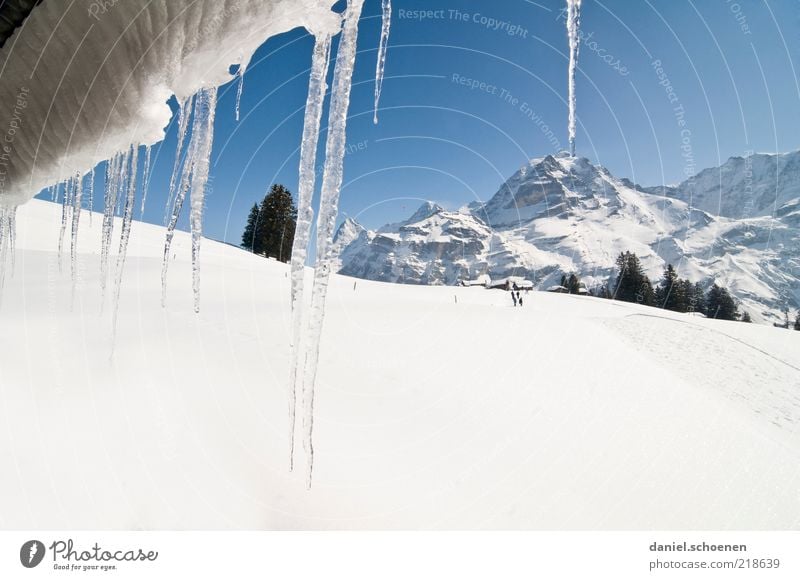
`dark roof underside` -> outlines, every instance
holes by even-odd
[[[40,4],[44,0],[0,0],[0,48],[2,48],[6,41],[13,33],[25,20],[36,5]]]

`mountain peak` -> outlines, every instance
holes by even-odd
[[[428,218],[437,213],[444,211],[444,208],[433,202],[429,201],[425,201],[405,223],[408,224],[412,224]]]

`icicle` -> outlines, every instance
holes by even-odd
[[[95,171],[93,167],[91,170],[89,181],[88,199],[89,219],[89,223],[90,227],[92,226],[93,204],[94,191]]]
[[[210,166],[210,157],[213,140],[213,130],[217,93],[217,87],[200,91],[198,98],[200,105],[196,110],[193,132],[199,131],[198,140],[198,147],[196,152],[192,170],[192,181],[190,205],[190,226],[192,241],[192,261],[194,304],[195,313],[199,312],[200,304],[200,247],[202,235],[202,222],[204,206],[205,188],[208,178]]]
[[[11,275],[13,278],[15,271],[16,238],[16,206],[8,210],[7,221],[9,247],[11,266]]]
[[[240,120],[240,105],[243,88],[243,84],[244,66],[240,65],[238,72],[238,83],[236,99],[235,110],[235,118],[237,122]]]
[[[579,33],[581,0],[567,0],[567,22],[566,20],[570,52],[568,73],[569,109],[568,127],[570,151],[572,157],[575,157],[576,113],[575,79],[580,43]]]
[[[291,354],[289,388],[289,408],[290,470],[293,470],[298,365],[298,361],[302,360],[301,351],[304,281],[305,264],[313,217],[313,210],[311,205],[315,184],[315,176],[316,158],[322,112],[327,85],[326,80],[329,66],[331,39],[329,35],[316,38],[313,55],[305,113],[300,159],[298,198],[298,214],[291,258],[291,312],[292,316],[291,337]]]
[[[183,165],[180,182],[176,191],[170,218],[166,231],[164,252],[162,266],[162,308],[166,305],[167,276],[169,263],[169,256],[174,233],[182,208],[186,194],[191,184],[191,171],[194,155],[197,148],[196,138],[193,130]],[[187,111],[183,114],[188,118],[192,111]]]
[[[143,216],[149,187],[151,155],[151,148],[149,145],[145,147],[145,158],[142,182],[142,199],[140,212],[140,216]]]
[[[126,158],[126,165],[122,171],[128,174],[127,187],[123,211],[119,250],[117,258],[114,286],[112,326],[112,351],[116,332],[120,292],[132,221],[134,206],[136,186],[136,178],[138,166],[138,146],[132,146]],[[130,161],[128,166],[128,157]]]
[[[378,56],[376,66],[374,109],[374,124],[378,124],[378,108],[381,95],[389,36],[391,23],[391,13],[392,11],[391,0],[382,0],[382,25],[381,36],[378,51]]]
[[[58,260],[59,272],[61,272],[61,268],[63,251],[63,245],[68,219],[72,205],[72,200],[73,190],[72,192],[73,181],[71,177],[66,180],[64,187],[65,187],[64,196],[62,200],[62,212],[58,246]]]
[[[4,283],[6,267],[7,241],[6,243],[7,235],[6,231],[8,228],[8,209],[0,205],[0,305],[2,305],[2,294]]]
[[[110,247],[113,235],[114,213],[119,192],[124,187],[126,172],[130,151],[119,153],[108,163],[106,179],[106,188],[105,192],[101,255],[101,311],[104,301],[108,272],[108,264]]]
[[[348,0],[344,26],[337,54],[329,115],[329,122],[319,215],[317,219],[317,256],[314,275],[314,282],[306,343],[306,362],[303,383],[304,425],[304,443],[308,461],[307,486],[311,486],[313,470],[313,419],[314,391],[319,355],[319,346],[324,316],[326,297],[332,263],[331,247],[338,207],[339,195],[343,176],[342,172],[345,147],[347,114],[349,106],[353,68],[355,64],[358,23],[364,0]]]
[[[82,180],[79,172],[72,180],[72,209],[71,232],[71,242],[70,255],[71,263],[71,305],[73,303],[77,282],[77,244],[82,197]]]
[[[16,208],[8,208],[0,205],[0,305],[2,305],[2,293],[5,280],[6,266],[9,250],[11,254],[12,270],[12,276],[13,274],[14,248],[15,230],[15,216]]]
[[[178,110],[178,131],[176,153],[171,176],[163,223],[167,225],[171,211],[174,207],[176,181],[180,169],[189,117],[190,117],[194,100],[194,94],[183,101]]]
[[[167,228],[162,269],[162,307],[166,303],[166,284],[170,250],[174,232],[187,192],[191,189],[191,202],[190,223],[192,235],[192,255],[194,302],[195,312],[199,311],[199,258],[200,240],[202,233],[202,217],[205,187],[209,172],[211,147],[213,139],[213,126],[217,92],[216,88],[201,90],[194,100],[194,108],[190,142],[173,206],[171,218]]]

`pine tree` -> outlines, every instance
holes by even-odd
[[[566,280],[566,286],[570,294],[578,294],[580,289],[580,279],[572,272]]]
[[[252,252],[254,251],[254,241],[259,215],[259,208],[257,204],[254,204],[249,213],[246,226],[242,238],[241,247]]]
[[[750,312],[744,311],[742,314],[741,318],[741,322],[748,323],[752,323],[751,317],[749,313]]]
[[[290,259],[296,225],[297,211],[290,191],[280,184],[274,184],[261,203],[258,209],[253,238],[253,252],[275,258],[280,261],[286,262]]]
[[[662,308],[679,312],[687,312],[687,303],[686,286],[683,280],[680,279],[672,265],[668,264],[664,271],[663,277],[658,286],[655,293],[656,305]]]
[[[650,281],[646,275],[637,256],[633,253],[626,251],[618,256],[616,263],[618,270],[613,297],[621,301],[634,302],[646,305],[655,305],[655,294]]]
[[[739,315],[736,303],[727,290],[723,287],[718,286],[715,282],[709,290],[706,299],[707,316],[711,318],[726,320],[737,320]]]
[[[693,286],[690,299],[694,312],[698,312],[703,314],[707,314],[706,300],[705,293],[700,283],[695,283]]]
[[[800,331],[800,311],[798,311],[798,312],[795,319],[794,326],[794,330],[799,331]]]

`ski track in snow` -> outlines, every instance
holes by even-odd
[[[605,320],[604,324],[618,332],[632,343],[638,345],[678,376],[716,390],[755,414],[764,416],[774,425],[793,434],[800,434],[800,369],[792,364],[739,339],[707,326],[699,326],[686,321],[652,315],[636,314],[624,318]],[[728,373],[720,373],[717,365],[724,360],[740,380],[731,383]],[[675,349],[670,347],[676,343],[690,345],[692,350],[677,357]],[[654,318],[654,321],[642,322],[641,317]],[[721,335],[726,340],[718,340]]]

